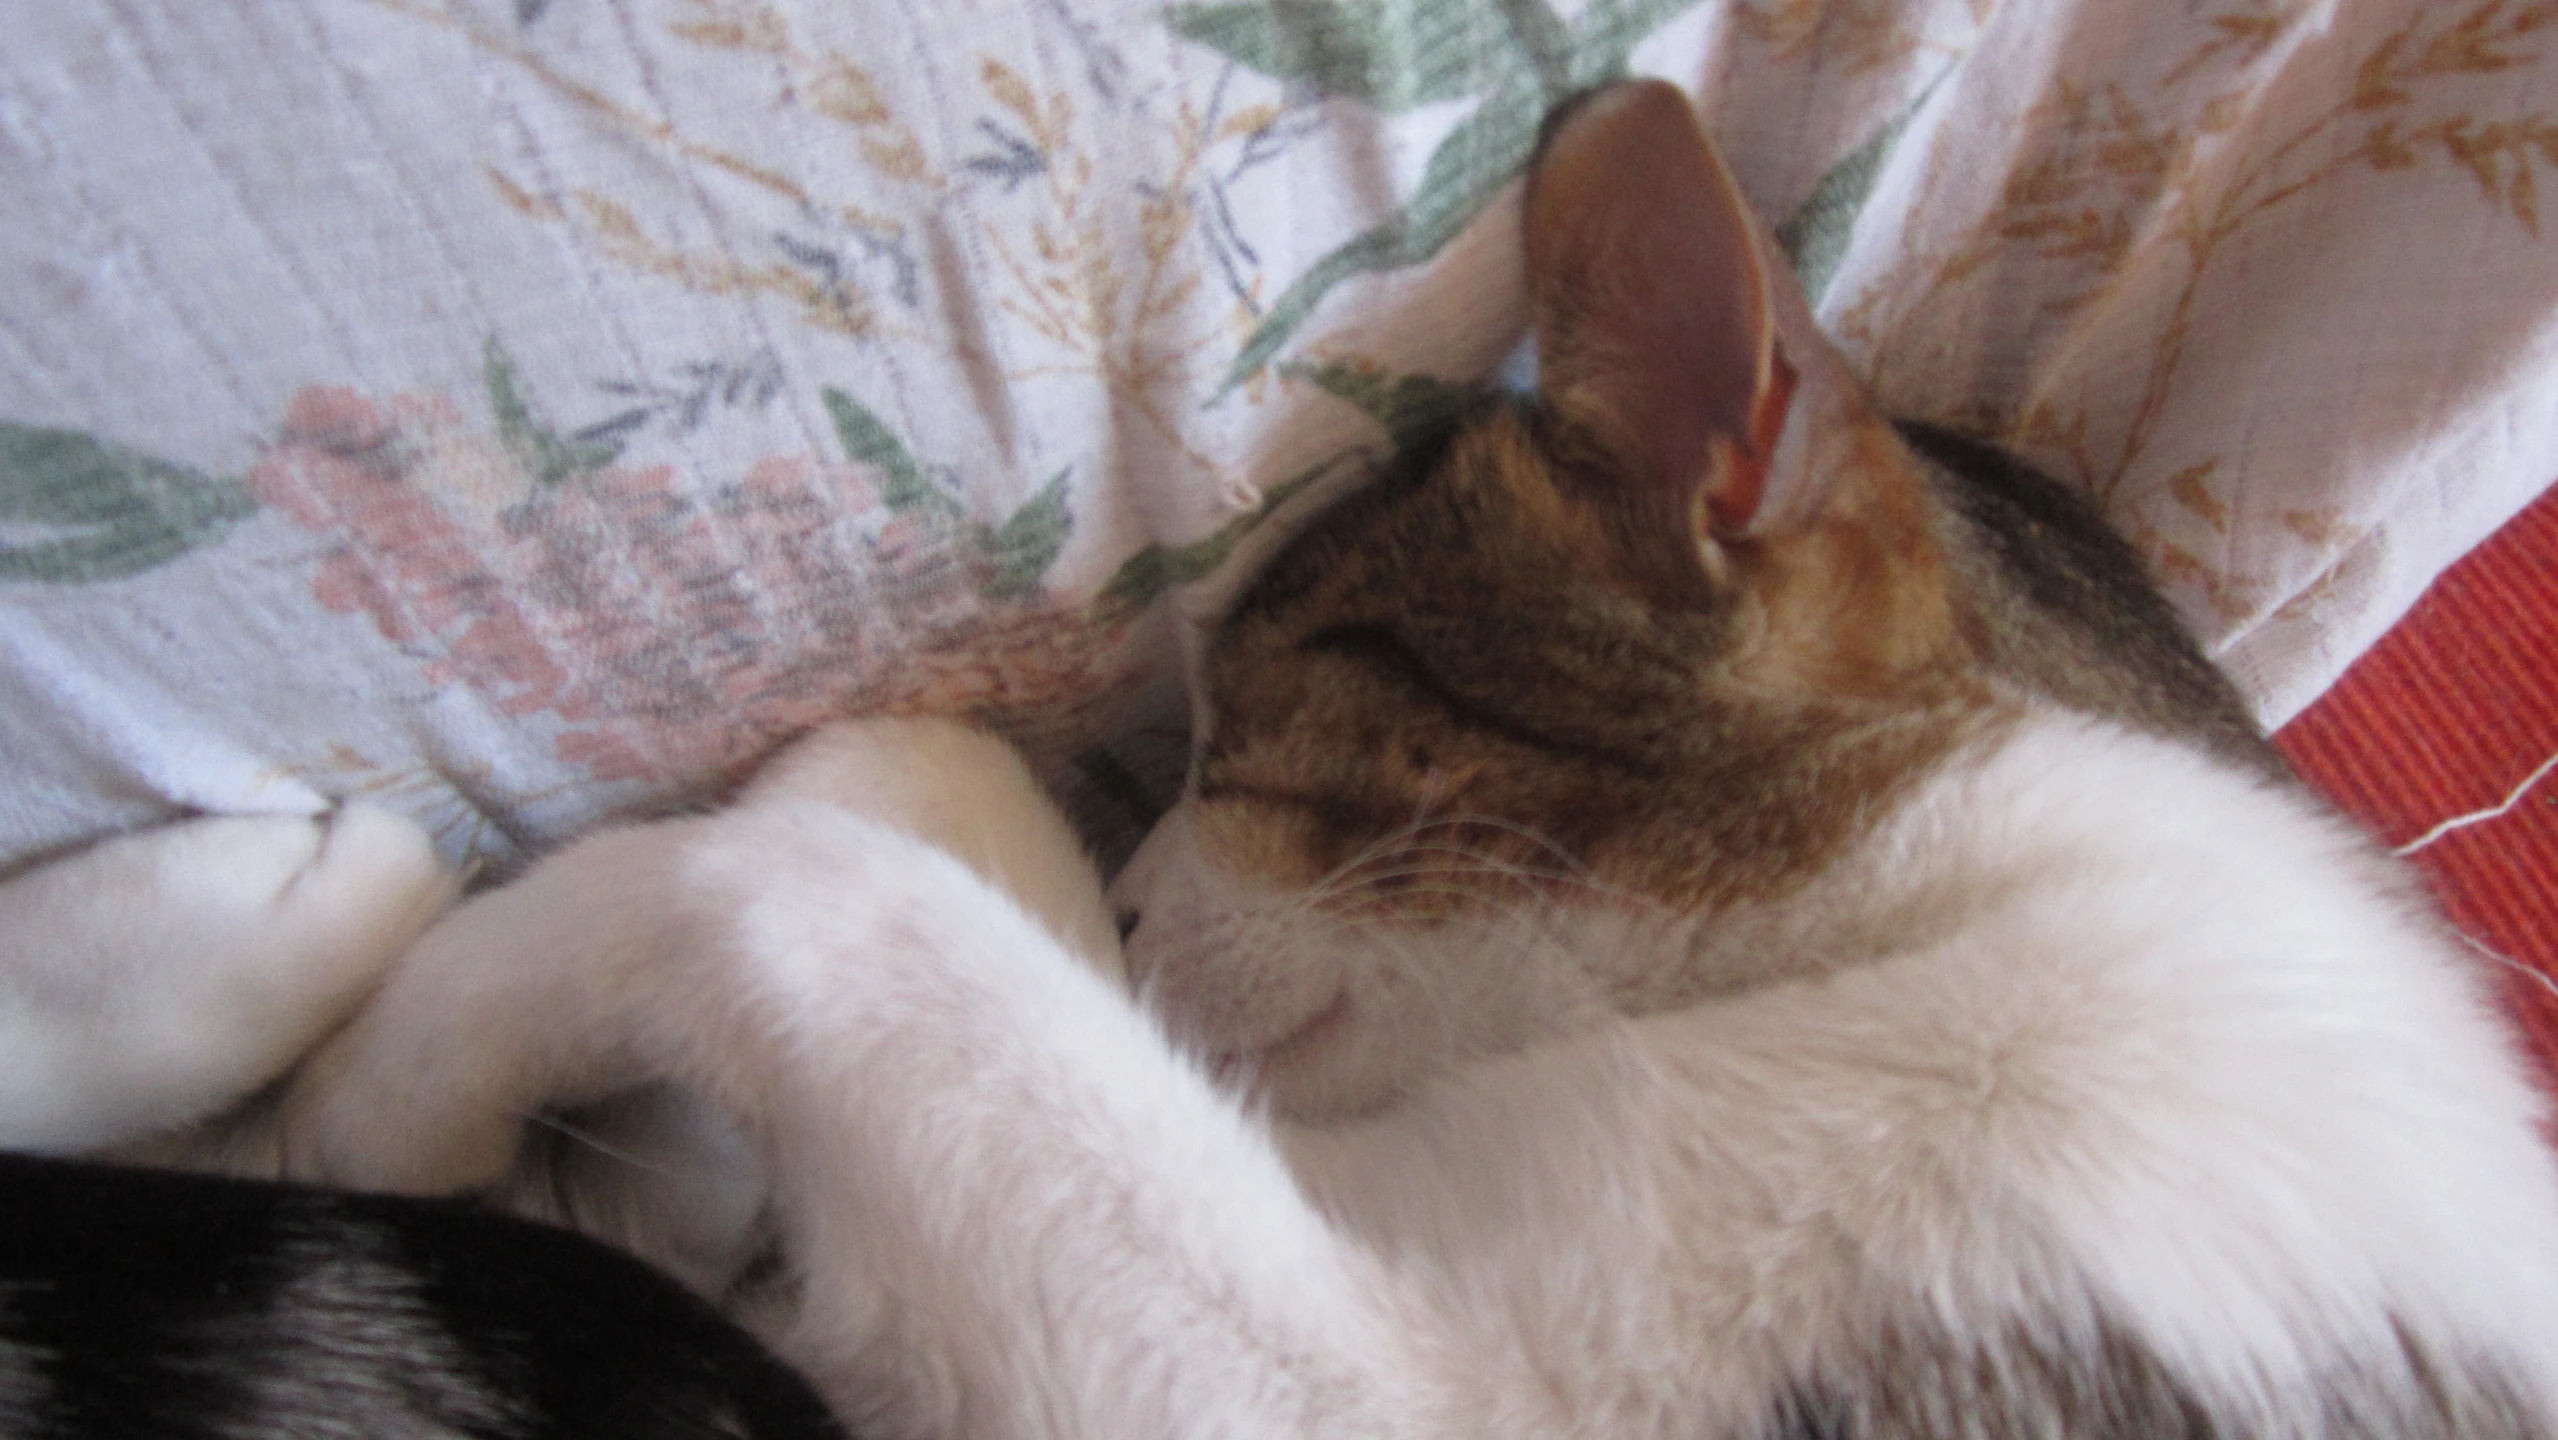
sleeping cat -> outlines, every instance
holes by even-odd
[[[1680,95],[1648,82],[1600,91],[1549,131],[1525,203],[1541,398],[1477,415],[1436,455],[1322,516],[1238,601],[1206,652],[1202,728],[1186,795],[1117,881],[1129,973],[1115,974],[1088,871],[1034,786],[962,733],[912,724],[831,726],[784,759],[729,811],[596,834],[439,921],[277,1100],[281,1160],[304,1176],[424,1193],[491,1185],[521,1164],[526,1113],[669,1083],[736,1117],[766,1166],[746,1184],[794,1282],[748,1317],[856,1429],[881,1436],[2374,1437],[2558,1437],[2558,1188],[2534,1093],[2486,988],[2393,866],[2296,788],[2116,540],[2062,491],[1954,436],[1879,421],[1816,334]]]

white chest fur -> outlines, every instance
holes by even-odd
[[[1588,969],[1644,967],[1629,942],[1715,963],[1717,952],[1816,950],[1826,975],[1632,1019],[1590,1019],[1590,1006],[1544,1005],[1559,1035],[1420,1079],[1368,1119],[1288,1132],[1289,1153],[1317,1203],[1446,1300],[1449,1319],[1550,1385],[1564,1414],[1636,1404],[1696,1417],[1818,1361],[1829,1345],[1922,1309],[1955,1331],[2121,1325],[2239,1409],[2298,1410],[2340,1355],[2394,1354],[2399,1327],[2495,1353],[2545,1387],[2558,1382],[2533,1337],[2558,1335],[2558,1178],[2533,1133],[2540,1106],[2478,976],[2365,842],[2306,802],[2164,744],[2053,715],[1950,765],[1842,865],[1785,903],[1727,915],[1710,930],[1589,917]],[[1478,937],[1419,960],[1408,936],[1392,947],[1399,966],[1459,966],[1486,953]],[[1350,1063],[1395,1046],[1390,1035],[1334,1042]],[[1533,1006],[1512,1005],[1474,1026],[1487,1037],[1514,1029]],[[1569,911],[1537,919],[1548,937],[1570,934]]]

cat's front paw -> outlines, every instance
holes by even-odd
[[[407,949],[360,1011],[300,1067],[280,1102],[283,1161],[292,1176],[369,1189],[428,1194],[489,1187],[514,1172],[528,1125],[662,1078],[639,1042],[653,1017],[716,1013],[726,1001],[702,939],[708,923],[744,902],[740,891],[708,894],[688,875],[697,840],[722,833],[723,816],[601,830],[546,858],[518,879],[451,908]]]
[[[104,1146],[197,1120],[225,1108],[287,1069],[355,1007],[391,960],[451,898],[454,885],[419,828],[388,812],[350,805],[327,817],[211,817],[115,839],[0,885],[0,1145],[61,1151]]]
[[[816,800],[898,829],[954,856],[1005,891],[1069,947],[1117,983],[1126,981],[1117,935],[1090,859],[1067,822],[1013,746],[980,730],[939,719],[873,718],[829,723],[791,745],[760,773],[739,802],[747,807],[787,797]]]
[[[543,1115],[502,1183],[487,1195],[500,1209],[561,1225],[603,1239],[656,1265],[707,1298],[729,1297],[772,1240],[768,1222],[769,1166],[760,1143],[721,1109],[682,1087],[658,1083],[640,1087],[564,1115]]]

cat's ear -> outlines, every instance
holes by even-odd
[[[1708,583],[1707,558],[1718,540],[1744,535],[1758,512],[1795,379],[1779,350],[1758,225],[1684,95],[1666,82],[1633,80],[1590,93],[1551,121],[1532,174],[1526,202],[1526,242],[1542,391],[1548,408],[1601,455],[1613,493],[1606,497],[1626,562],[1652,593],[1675,600],[1696,596]]]

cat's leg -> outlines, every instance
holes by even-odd
[[[372,1097],[388,1105],[417,1102],[420,1114],[378,1113],[384,1133],[418,1140],[387,1153],[362,1138],[369,1126],[351,1119],[325,1129],[355,1138],[363,1183],[423,1194],[497,1186],[514,1163],[527,1113],[518,1101],[485,1099],[539,1094],[553,1108],[595,1104],[657,1076],[632,1069],[629,1057],[547,1042],[541,1032],[570,1027],[641,975],[715,971],[714,942],[697,933],[723,903],[750,904],[751,894],[717,901],[698,892],[692,857],[733,848],[742,816],[809,806],[864,817],[956,857],[1072,945],[1105,978],[1119,980],[1118,944],[1093,869],[1072,831],[1011,746],[979,730],[944,720],[875,718],[821,725],[774,757],[724,814],[619,828],[582,837],[514,883],[457,907],[418,943],[394,984],[345,1044],[315,1059],[295,1088],[297,1105],[330,1108],[344,1091],[335,1071],[357,1053],[380,1065],[403,1042],[421,1046],[415,1065],[450,1076],[450,1083]],[[482,1012],[500,987],[527,1002],[446,1037],[435,1033],[436,1017]],[[327,1174],[325,1158],[306,1155],[298,1167]]]
[[[768,1171],[761,1146],[727,1112],[690,1088],[659,1084],[617,1094],[602,1103],[561,1113],[544,1113],[531,1129],[505,1179],[485,1196],[503,1210],[582,1231],[648,1260],[713,1301],[738,1299],[738,1286],[770,1245]]]
[[[506,1169],[522,1114],[659,1077],[696,1087],[746,1120],[771,1157],[780,1228],[804,1299],[774,1340],[867,1434],[906,1435],[1402,1433],[1436,1408],[1435,1349],[1417,1342],[1417,1310],[1375,1262],[1312,1211],[1259,1127],[1167,1045],[1155,1024],[1020,906],[945,853],[838,807],[773,792],[728,813],[597,835],[454,913],[411,953],[380,997],[296,1082],[295,1135],[305,1160],[336,1179],[423,1189],[481,1182]]]
[[[0,888],[0,1147],[62,1151],[100,1147],[194,1121],[228,1106],[284,1071],[343,1018],[375,983],[386,964],[451,897],[452,883],[422,831],[388,812],[351,805],[328,817],[212,817],[119,838],[12,878]]]
[[[604,1062],[594,1071],[523,1080],[521,1089],[549,1096],[535,1130],[520,1127],[525,1116],[491,1112],[487,1129],[449,1128],[441,1155],[412,1151],[393,1169],[362,1174],[365,1183],[424,1191],[477,1188],[516,1212],[574,1226],[645,1256],[710,1296],[724,1294],[767,1239],[762,1212],[768,1196],[761,1156],[723,1116],[685,1092],[661,1086],[560,1114],[635,1077]],[[935,719],[874,719],[821,726],[767,765],[737,801],[742,809],[808,800],[868,816],[954,853],[1024,906],[1106,977],[1119,981],[1119,948],[1089,858],[1012,747],[981,731]],[[485,897],[433,936],[405,990],[411,1012],[472,1003],[437,991],[437,982],[467,983],[472,956],[548,946],[560,917],[607,911],[626,922],[664,887],[641,879],[698,826],[597,837],[501,897]],[[223,1136],[224,1153],[181,1155],[180,1162],[239,1170],[279,1154],[283,1139],[257,1115]],[[508,1088],[505,1055],[523,1053],[528,1043],[502,1029],[460,1049],[494,1086]],[[605,939],[601,947],[631,959],[646,941]],[[320,1094],[334,1082],[315,1077],[301,1093]]]
[[[956,857],[1013,898],[1106,977],[1125,985],[1125,971],[1114,921],[1098,887],[1093,866],[1067,822],[1041,790],[1016,749],[986,732],[944,720],[887,718],[839,722],[818,728],[774,759],[739,798],[747,806],[789,796],[822,801],[909,834]]]

